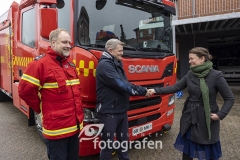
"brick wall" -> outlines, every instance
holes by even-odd
[[[205,16],[223,14],[225,13],[240,12],[240,0],[175,0],[177,12],[178,14],[178,19],[182,19],[198,17]]]

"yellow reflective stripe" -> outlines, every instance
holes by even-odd
[[[43,87],[41,88],[58,88],[58,83],[57,82],[53,82],[51,83],[44,83]],[[71,80],[66,80],[66,85],[68,86],[73,85],[71,86],[75,85],[80,84],[80,83],[79,79],[75,79]]]
[[[53,82],[51,83],[44,83],[43,87],[41,88],[58,88],[58,83],[57,82]]]
[[[42,87],[40,85],[40,81],[37,79],[29,75],[25,74],[23,74],[21,78],[22,79],[31,83],[40,87]]]
[[[52,136],[56,136],[66,134],[73,132],[74,132],[78,129],[77,125],[74,126],[62,129],[56,130],[48,130],[44,128],[43,127],[43,132],[45,135]]]
[[[83,122],[79,125],[81,131],[83,128]]]
[[[73,85],[80,84],[80,83],[79,79],[74,79],[72,80],[66,80],[67,85]]]

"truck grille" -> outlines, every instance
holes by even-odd
[[[164,84],[162,83],[158,84],[154,84],[148,85],[142,85],[142,86],[147,88],[150,89],[158,87],[160,88],[164,86]]]
[[[132,101],[130,101],[129,106],[129,111],[138,109],[147,107],[155,105],[160,104],[162,100],[160,96],[159,96],[157,97],[156,97],[144,99]]]
[[[138,119],[127,122],[129,123],[129,128],[135,126],[141,125],[147,123],[147,122],[151,122],[151,121],[159,119],[161,117],[160,113],[156,113],[158,114],[151,115],[143,118],[143,121],[142,119]]]
[[[162,99],[160,96],[156,96],[158,97],[153,97],[145,99],[138,100],[132,101],[129,102],[129,111],[143,108],[148,107],[159,104],[161,103]],[[161,116],[161,114],[159,113],[152,115],[138,119],[130,121],[129,122],[129,127],[131,127],[141,125],[151,121],[159,119]],[[142,86],[148,88],[163,87],[163,84],[154,84],[150,85]]]

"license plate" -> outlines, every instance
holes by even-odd
[[[148,124],[143,125],[132,129],[132,135],[134,136],[141,133],[151,130],[152,130],[152,123],[148,123]]]

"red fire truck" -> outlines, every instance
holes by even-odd
[[[174,4],[168,0],[71,0],[21,0],[20,4],[13,2],[9,10],[0,17],[0,101],[5,101],[8,97],[12,98],[14,107],[15,106],[27,116],[29,126],[35,125],[41,135],[42,128],[41,123],[41,114],[37,114],[18,96],[18,85],[24,71],[27,66],[36,56],[46,53],[49,42],[48,36],[51,30],[58,28],[63,28],[69,31],[72,38],[72,47],[70,55],[73,62],[76,64],[82,87],[82,94],[81,96],[84,107],[84,126],[91,124],[98,124],[98,119],[95,111],[96,99],[96,84],[95,80],[98,61],[104,49],[104,45],[109,38],[117,38],[125,42],[123,62],[128,80],[132,83],[150,88],[172,85],[176,82],[176,58],[173,53],[172,30],[171,24],[172,16],[175,12]],[[160,95],[158,95],[147,98],[139,96],[130,98],[130,110],[128,111],[129,129],[130,140],[132,141],[151,134],[162,131],[168,131],[173,123],[174,113],[174,94]],[[80,142],[79,156],[85,156],[99,153],[100,149],[94,147],[92,139]],[[80,138],[88,136],[82,134]],[[97,134],[97,128],[93,128]]]

